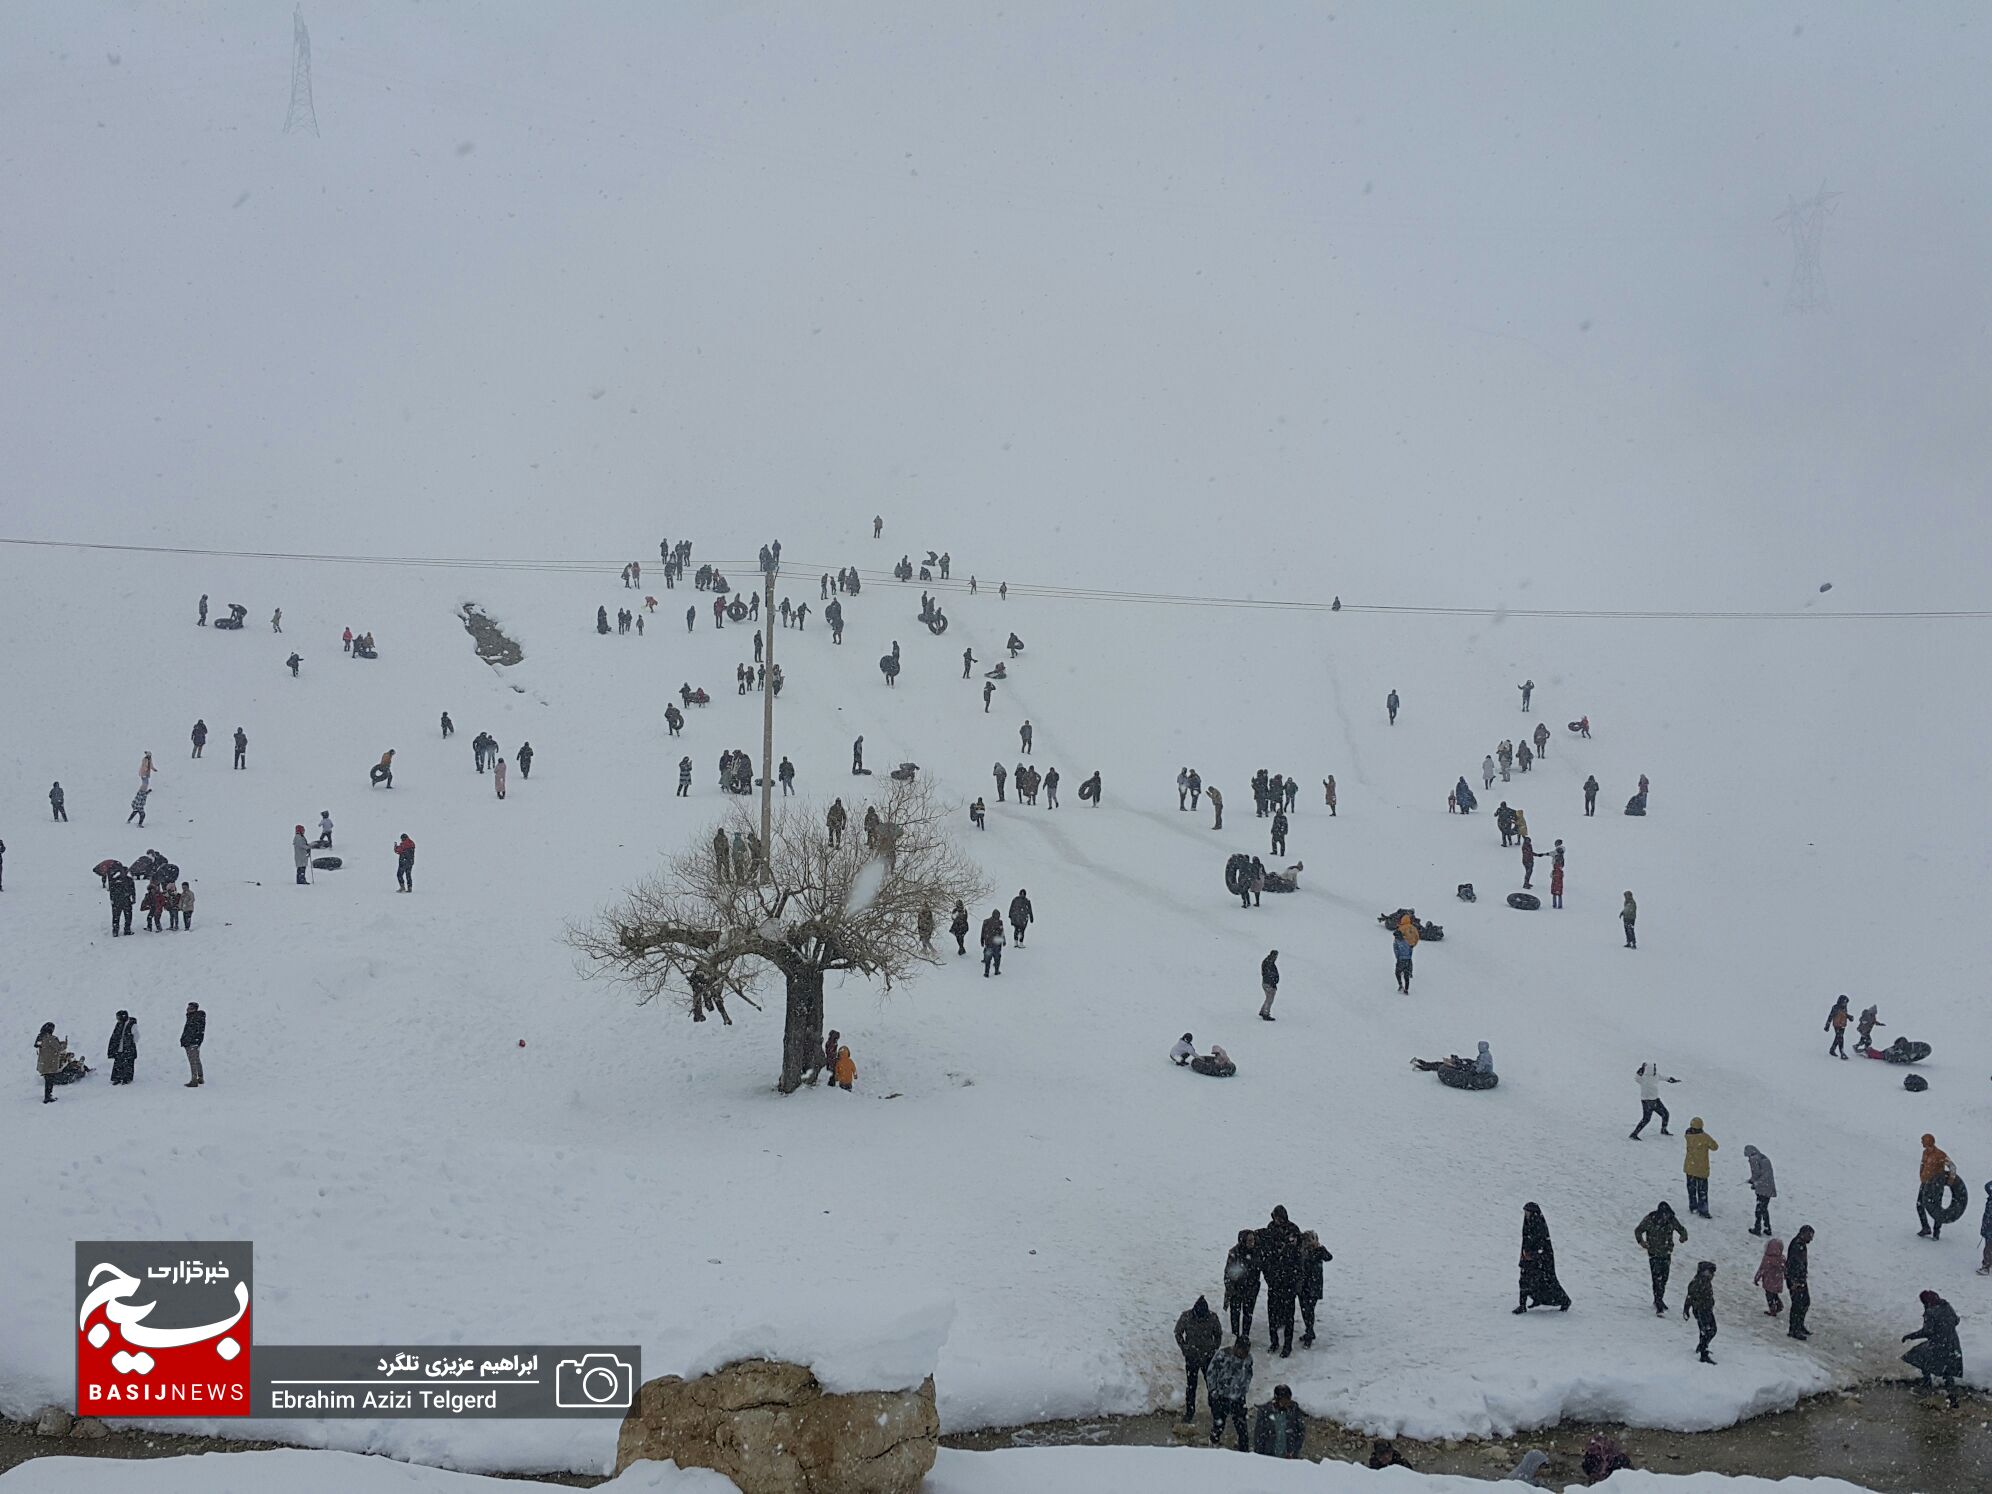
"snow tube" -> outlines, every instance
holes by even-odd
[[[217,619],[212,623],[212,627],[217,630],[241,630],[243,626],[243,620],[234,618]]]
[[[1240,895],[1249,883],[1251,875],[1251,859],[1243,854],[1234,854],[1227,860],[1224,870],[1224,880],[1227,891],[1234,896]]]
[[[1911,1092],[1922,1092],[1928,1089],[1928,1081],[1921,1076],[1916,1074],[1906,1075],[1902,1087]]]
[[[1472,883],[1464,883],[1457,886],[1456,893],[1458,900],[1471,903],[1478,899]]]
[[[1914,1064],[1930,1056],[1931,1045],[1927,1043],[1913,1042],[1905,1038],[1898,1038],[1886,1048],[1873,1048],[1867,1051],[1867,1057],[1895,1064]]]
[[[1529,911],[1538,910],[1541,906],[1541,901],[1539,897],[1529,892],[1516,892],[1508,895],[1506,899],[1508,905],[1519,910]]]
[[[1233,1077],[1237,1072],[1235,1063],[1226,1063],[1221,1065],[1207,1055],[1201,1055],[1192,1059],[1188,1066],[1192,1071],[1210,1077],[1226,1078]]]
[[[1499,1076],[1495,1073],[1484,1074],[1470,1069],[1441,1068],[1435,1071],[1440,1083],[1448,1087],[1465,1090],[1488,1090],[1498,1086]]]
[[[1961,1175],[1952,1172],[1944,1183],[1948,1194],[1948,1200],[1933,1211],[1938,1221],[1947,1224],[1955,1222],[1963,1216],[1969,1204],[1968,1188]]]
[[[748,615],[748,606],[737,598],[725,608],[726,616],[736,623],[744,622]]]
[[[1647,813],[1646,796],[1642,794],[1636,794],[1628,801],[1624,810],[1625,816],[1642,817]]]
[[[342,858],[337,856],[312,857],[311,866],[317,869],[330,870],[336,870],[341,868],[343,864]]]
[[[1435,922],[1423,922],[1418,925],[1422,942],[1442,942],[1445,936],[1443,927]]]
[[[935,636],[940,636],[948,630],[948,620],[945,615],[937,613],[928,621],[927,625],[931,633]]]
[[[1583,721],[1572,721],[1567,724],[1567,730],[1573,733],[1581,733],[1583,728]]]
[[[1089,781],[1083,784],[1079,790],[1079,797],[1083,802],[1096,798],[1097,792]]]

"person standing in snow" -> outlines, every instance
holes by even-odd
[[[1719,1149],[1719,1144],[1704,1131],[1701,1117],[1692,1117],[1684,1137],[1684,1172],[1689,1211],[1704,1219],[1711,1218],[1708,1207],[1708,1184],[1711,1153]]]
[[[1676,1077],[1660,1075],[1656,1064],[1649,1061],[1640,1065],[1635,1074],[1641,1102],[1641,1116],[1629,1139],[1640,1140],[1644,1127],[1653,1116],[1658,1115],[1661,1123],[1661,1136],[1671,1135],[1667,1128],[1670,1120],[1669,1112],[1659,1096],[1659,1084],[1663,1081],[1670,1084],[1680,1082]]]
[[[1298,785],[1297,777],[1289,776],[1285,781],[1285,806],[1288,813],[1294,813],[1297,807]]]
[[[675,797],[688,797],[693,773],[692,759],[688,756],[683,756],[678,767],[678,781]],[[836,843],[833,836],[832,844]]]
[[[1765,1244],[1758,1269],[1751,1280],[1764,1291],[1766,1303],[1766,1316],[1778,1317],[1783,1311],[1782,1295],[1785,1288],[1786,1263],[1783,1243],[1773,1236]]]
[[[1277,857],[1283,857],[1286,853],[1289,822],[1283,809],[1275,809],[1272,819],[1270,853]]]
[[[1656,1316],[1666,1316],[1667,1308],[1664,1298],[1671,1267],[1671,1256],[1677,1242],[1686,1243],[1689,1234],[1675,1215],[1670,1204],[1663,1200],[1635,1228],[1633,1238],[1648,1254]]]
[[[1637,907],[1632,891],[1628,890],[1623,893],[1623,902],[1620,916],[1624,930],[1624,948],[1637,949],[1636,930]]]
[[[1524,890],[1529,889],[1532,885],[1533,867],[1537,858],[1530,836],[1523,834],[1521,841],[1520,855],[1524,876]]]
[[[1981,1264],[1977,1271],[1978,1275],[1992,1275],[1992,1181],[1988,1181],[1984,1186],[1986,1201],[1981,1219],[1980,1235],[1983,1241]]]
[[[1941,1380],[1950,1407],[1954,1409],[1960,1404],[1955,1382],[1964,1372],[1961,1345],[1958,1334],[1959,1317],[1954,1308],[1935,1291],[1925,1290],[1918,1296],[1924,1311],[1923,1323],[1919,1329],[1903,1335],[1901,1342],[1922,1341],[1902,1357],[1903,1361],[1920,1372],[1920,1388],[1931,1389],[1933,1378]]]
[[[1027,718],[1020,728],[1021,752],[1025,755],[1032,755],[1033,749],[1034,729],[1031,722]]]
[[[992,699],[995,692],[995,683],[991,680],[986,680],[982,693],[984,702],[985,714],[989,714]]]
[[[1539,721],[1533,733],[1533,740],[1535,744],[1535,755],[1538,760],[1546,758],[1547,752],[1547,746],[1551,735],[1545,723]]]
[[[1389,724],[1394,725],[1400,703],[1398,694],[1393,687],[1387,697],[1386,702]]]
[[[1303,1324],[1302,1347],[1312,1347],[1316,1338],[1316,1314],[1318,1306],[1325,1294],[1323,1266],[1334,1258],[1321,1244],[1315,1231],[1306,1231],[1300,1237],[1298,1302]]]
[[[500,757],[495,760],[493,768],[493,779],[497,798],[502,801],[506,798],[507,776],[507,764],[504,758]]]
[[[197,759],[201,758],[208,735],[208,729],[203,719],[198,719],[191,730],[190,737],[192,746],[191,759]]]
[[[529,741],[523,743],[516,755],[516,760],[523,780],[529,780],[532,761],[535,754],[531,745]]]
[[[1400,994],[1408,995],[1413,977],[1415,943],[1400,930],[1393,933],[1394,972],[1397,990]]]
[[[1212,1418],[1210,1445],[1215,1446],[1221,1442],[1226,1422],[1230,1422],[1235,1431],[1237,1451],[1247,1452],[1246,1416],[1245,1412],[1253,1370],[1249,1339],[1241,1334],[1230,1348],[1220,1352],[1213,1358],[1206,1375]]]
[[[53,1090],[64,1067],[67,1050],[66,1040],[55,1033],[54,1023],[50,1021],[43,1024],[34,1042],[37,1072],[44,1084],[43,1104],[56,1102]]]
[[[1518,1305],[1512,1312],[1523,1315],[1532,1306],[1554,1307],[1566,1312],[1573,1303],[1557,1277],[1553,1245],[1545,1218],[1538,1204],[1530,1202],[1524,1205],[1519,1270]]]
[[[191,932],[196,900],[195,890],[191,881],[183,881],[180,886],[180,917],[182,930]]]
[[[413,893],[412,880],[416,846],[411,837],[405,831],[392,848],[397,858],[396,880],[398,893]]]
[[[993,765],[993,774],[998,793],[999,802],[1005,802],[1006,796],[1007,768],[999,761]]]
[[[1830,1031],[1833,1035],[1827,1056],[1837,1056],[1845,1061],[1847,1056],[1844,1050],[1844,1034],[1850,1020],[1849,997],[1843,994],[1837,998],[1827,1017],[1822,1031]]]
[[[1550,881],[1550,890],[1553,908],[1560,909],[1564,907],[1563,900],[1565,881],[1565,873],[1563,861],[1560,855],[1553,859]]]
[[[120,865],[114,866],[105,879],[105,886],[109,896],[111,919],[111,933],[113,937],[132,934],[131,921],[136,895],[135,883],[127,870]]]
[[[1534,687],[1534,683],[1531,678],[1518,687],[1521,694],[1521,708],[1525,713],[1530,709],[1532,693]]]
[[[855,738],[852,748],[852,772],[854,776],[864,773],[863,754],[864,736],[860,735]]]
[[[1483,760],[1482,768],[1483,784],[1483,791],[1491,791],[1491,785],[1496,775],[1496,768],[1492,755],[1486,755]]]
[[[1801,1341],[1811,1336],[1804,1323],[1810,1305],[1809,1280],[1809,1247],[1814,1238],[1814,1230],[1808,1225],[1801,1227],[1792,1239],[1785,1255],[1784,1280],[1790,1296],[1790,1313],[1788,1321],[1788,1336]]]
[[[1180,767],[1176,782],[1179,795],[1179,811],[1188,811],[1188,767]]]
[[[138,1051],[136,1030],[137,1022],[127,1010],[119,1009],[107,1048],[107,1058],[112,1062],[111,1085],[124,1085],[133,1082]]]
[[[1188,770],[1186,784],[1189,796],[1188,803],[1189,810],[1193,812],[1198,808],[1203,786],[1200,773],[1193,768]]]
[[[1232,1337],[1248,1339],[1252,1336],[1252,1315],[1259,1305],[1259,1237],[1253,1230],[1240,1229],[1237,1242],[1224,1254],[1224,1311],[1231,1321]]]
[[[792,796],[795,770],[792,762],[785,754],[777,768],[777,779],[784,797]]]
[[[1704,1260],[1698,1263],[1697,1272],[1684,1297],[1683,1317],[1694,1315],[1698,1330],[1697,1357],[1702,1363],[1716,1364],[1708,1352],[1708,1347],[1717,1332],[1713,1291],[1713,1278],[1716,1268],[1715,1262]]]
[[[1586,780],[1582,787],[1584,799],[1584,813],[1586,817],[1595,817],[1595,807],[1600,787],[1594,775],[1590,775]]]
[[[311,853],[310,842],[306,839],[303,824],[294,826],[293,851],[296,885],[307,885],[307,870]]]
[[[454,734],[454,726],[448,712],[444,710],[441,714],[440,722],[442,738],[446,740]]]
[[[1213,785],[1205,789],[1205,798],[1212,806],[1214,815],[1213,830],[1222,831],[1223,799],[1222,792]]]
[[[1274,948],[1262,961],[1260,969],[1263,999],[1259,1015],[1262,1020],[1273,1021],[1272,1008],[1278,992],[1280,974],[1277,963],[1279,951]]]
[[[131,804],[127,822],[128,826],[135,822],[140,829],[144,828],[147,800],[151,791],[148,787],[141,786],[136,792]]]
[[[1777,1194],[1772,1165],[1769,1159],[1752,1145],[1745,1145],[1744,1152],[1749,1168],[1749,1184],[1754,1194],[1756,1207],[1750,1234],[1754,1236],[1770,1236],[1773,1232],[1769,1215],[1769,1203]]]
[[[1205,1297],[1199,1296],[1191,1308],[1179,1315],[1174,1330],[1174,1337],[1184,1360],[1186,1386],[1184,1422],[1193,1421],[1196,1409],[1198,1379],[1202,1376],[1208,1386],[1209,1365],[1223,1343],[1223,1323],[1209,1307]]]
[[[1534,760],[1534,756],[1526,740],[1516,749],[1516,766],[1518,771],[1525,774],[1529,771]]]
[[[180,1042],[189,1067],[190,1079],[184,1087],[199,1087],[205,1083],[201,1052],[205,1037],[207,1015],[198,1002],[190,1001],[187,1005]]]
[[[233,763],[233,769],[246,769],[246,750],[248,743],[248,739],[242,727],[238,725],[233,735],[234,758]]]
[[[1269,1223],[1258,1231],[1258,1259],[1266,1290],[1269,1354],[1290,1357],[1293,1345],[1295,1308],[1300,1279],[1300,1232],[1290,1221],[1285,1206],[1274,1206]]]
[[[203,594],[199,599],[197,625],[205,627],[207,623],[209,598],[207,594]]]
[[[849,816],[843,805],[840,797],[837,797],[826,813],[826,827],[829,845],[833,848],[840,845]]]
[[[1325,803],[1332,817],[1336,817],[1337,811],[1337,789],[1334,775],[1329,775],[1324,781],[1324,791]]]
[[[966,955],[965,940],[970,930],[971,922],[964,903],[958,899],[955,905],[948,928],[951,935],[956,939],[958,955]]]
[[[1079,792],[1080,798],[1089,802],[1096,809],[1102,804],[1102,776],[1099,770],[1095,770],[1093,774],[1081,783]]]
[[[322,810],[318,830],[318,836],[313,849],[328,849],[333,846],[334,824],[328,810]]]
[[[271,621],[273,633],[281,634],[282,630],[281,626],[282,612],[282,608],[277,608],[273,613]]]

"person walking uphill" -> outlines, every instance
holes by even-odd
[[[983,960],[983,975],[986,979],[993,973],[1000,975],[1002,954],[1005,941],[1002,917],[999,911],[993,909],[983,922],[979,931]]]
[[[1286,813],[1280,809],[1274,809],[1270,831],[1270,854],[1283,858],[1287,852],[1287,842],[1289,823]]]
[[[1223,1325],[1217,1314],[1211,1311],[1205,1297],[1200,1296],[1191,1308],[1179,1315],[1174,1330],[1175,1340],[1184,1358],[1186,1389],[1183,1421],[1193,1421],[1196,1409],[1198,1380],[1201,1375],[1208,1386],[1209,1365],[1223,1344]]]
[[[1279,951],[1274,948],[1262,961],[1260,969],[1262,989],[1264,998],[1259,1014],[1262,1020],[1273,1021],[1272,1008],[1278,992],[1280,974],[1277,963]]]
[[[1683,1316],[1694,1315],[1698,1329],[1697,1357],[1702,1363],[1716,1364],[1708,1352],[1708,1347],[1717,1333],[1713,1292],[1713,1278],[1716,1268],[1715,1262],[1704,1260],[1698,1263],[1697,1272],[1684,1297]]]
[[[1656,1316],[1666,1316],[1665,1294],[1671,1267],[1671,1256],[1677,1242],[1686,1244],[1688,1233],[1675,1216],[1670,1204],[1663,1200],[1635,1228],[1633,1239],[1648,1253],[1654,1305]]]
[[[1749,1182],[1755,1198],[1756,1210],[1750,1233],[1755,1236],[1769,1236],[1773,1234],[1769,1213],[1769,1201],[1777,1196],[1773,1169],[1770,1160],[1754,1146],[1746,1145],[1743,1151],[1749,1165]]]
[[[1238,1439],[1238,1451],[1245,1452],[1245,1404],[1252,1391],[1252,1344],[1242,1334],[1230,1348],[1221,1350],[1212,1359],[1204,1377],[1205,1384],[1210,1387],[1210,1446],[1215,1447],[1224,1440],[1224,1423],[1229,1422]]]
[[[1624,930],[1624,948],[1637,949],[1636,930],[1637,906],[1632,892],[1628,890],[1623,893],[1623,902],[1620,916]]]
[[[311,845],[305,834],[303,824],[295,825],[292,847],[294,861],[296,885],[307,885],[307,870],[311,853]]]
[[[1849,997],[1842,994],[1837,999],[1827,1016],[1823,1031],[1830,1031],[1833,1035],[1827,1056],[1839,1056],[1843,1061],[1848,1058],[1844,1050],[1845,1031],[1851,1020],[1849,1009]]]
[[[1584,802],[1584,813],[1586,817],[1594,817],[1597,797],[1599,792],[1599,785],[1594,775],[1588,776],[1582,787]]]
[[[1284,1205],[1273,1208],[1268,1224],[1258,1231],[1258,1259],[1266,1290],[1269,1353],[1290,1358],[1293,1346],[1295,1309],[1301,1280],[1301,1236],[1297,1227],[1292,1224]]]
[[[191,759],[200,759],[208,736],[208,729],[203,719],[198,718],[190,734],[190,738],[192,746]]]
[[[233,735],[234,758],[232,766],[236,769],[246,769],[246,750],[248,743],[248,739],[242,727],[238,726]]]
[[[1021,888],[1008,907],[1013,940],[1017,948],[1023,948],[1028,927],[1034,920],[1034,910],[1026,890]]]
[[[1517,1315],[1526,1313],[1531,1306],[1555,1307],[1566,1312],[1573,1303],[1557,1278],[1554,1250],[1545,1217],[1537,1203],[1530,1202],[1524,1205],[1519,1266],[1518,1306],[1512,1311]]]
[[[1684,1136],[1684,1170],[1689,1211],[1705,1219],[1711,1217],[1708,1207],[1709,1154],[1719,1149],[1718,1143],[1704,1131],[1701,1117],[1693,1117]]]
[[[397,892],[412,893],[413,871],[416,847],[410,836],[405,831],[392,847],[397,860],[396,874]]]
[[[495,761],[493,768],[493,780],[497,798],[502,801],[506,798],[507,776],[508,771],[506,761],[501,757]]]
[[[180,1042],[189,1067],[190,1079],[184,1087],[198,1087],[204,1084],[204,1073],[200,1051],[204,1043],[207,1015],[197,1002],[190,1001],[187,1005]]]
[[[52,812],[52,822],[68,822],[65,805],[65,794],[59,781],[54,781],[48,794]]]

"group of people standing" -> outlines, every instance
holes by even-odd
[[[67,1039],[56,1034],[54,1021],[43,1023],[33,1044],[37,1073],[44,1085],[43,1103],[55,1103],[55,1089],[93,1072],[90,1066],[70,1049]],[[111,1085],[128,1085],[134,1082],[138,1050],[138,1019],[127,1009],[118,1009],[105,1054],[112,1065]],[[188,1001],[179,1040],[191,1075],[184,1087],[199,1087],[205,1083],[200,1051],[205,1041],[207,1015],[197,1001]]]

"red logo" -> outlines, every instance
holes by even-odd
[[[249,1416],[252,1246],[247,1242],[143,1242],[78,1242],[76,1247],[77,1317],[77,1414],[88,1416]]]

